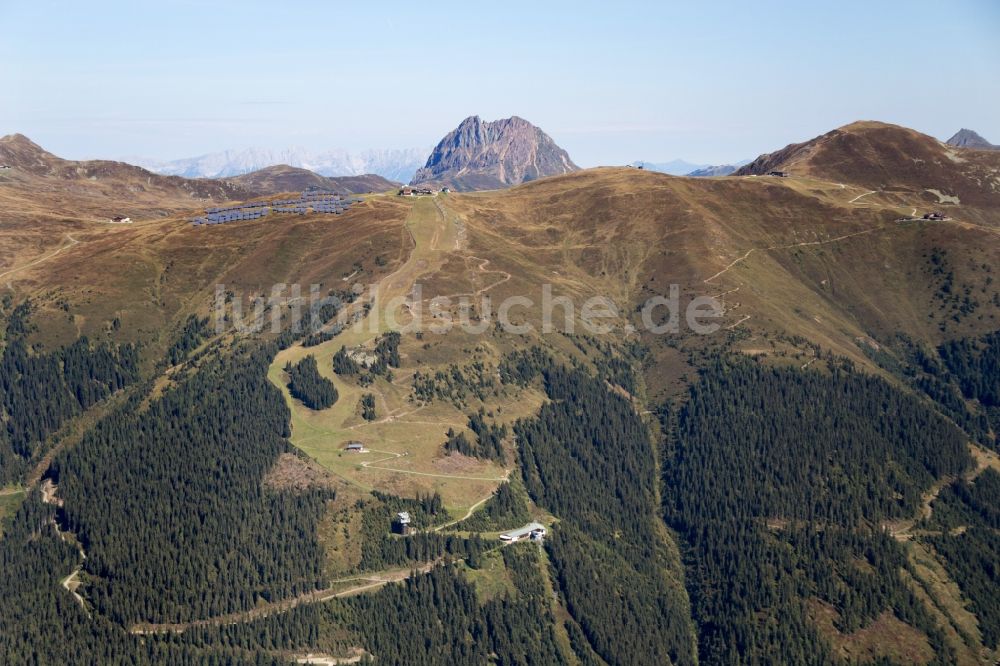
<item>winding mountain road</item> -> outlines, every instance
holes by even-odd
[[[60,247],[51,253],[22,266],[7,270],[6,272],[0,273],[0,280],[6,277],[35,266],[55,257],[64,251],[80,243],[81,241],[74,239],[68,232],[65,236],[70,242]]]
[[[702,281],[708,284],[728,271],[744,261],[753,253],[757,251],[771,251],[789,249],[800,247],[815,246],[823,245],[842,241],[851,238],[872,233],[883,230],[889,226],[888,224],[884,224],[877,227],[847,234],[833,238],[819,241],[807,241],[796,243],[780,245],[775,245],[762,248],[752,248],[739,258],[732,262],[720,271]]]
[[[885,524],[886,528],[893,537],[900,541],[908,541],[913,539],[917,534],[913,529],[918,522],[929,520],[933,514],[933,504],[943,489],[956,481],[955,477],[948,476],[939,479],[923,494],[922,499],[917,515],[911,518]],[[969,484],[975,480],[987,469],[991,467],[1000,474],[1000,458],[993,452],[970,444],[970,449],[974,462],[974,466],[960,477]]]
[[[250,610],[231,613],[187,622],[171,623],[136,623],[130,629],[130,633],[137,635],[173,633],[182,633],[186,630],[195,627],[247,623],[259,618],[287,612],[301,605],[325,602],[335,598],[348,596],[407,579],[413,572],[426,573],[439,564],[439,559],[415,569],[408,568],[387,570],[369,575],[361,575],[331,581],[332,585],[327,588],[306,593],[289,599],[267,603]],[[358,582],[358,584],[345,588],[339,587],[339,583]]]
[[[476,510],[491,498],[493,494],[491,494],[472,505],[465,514],[465,515],[460,518],[456,519],[435,527],[432,531],[437,532],[459,523],[471,517]]]

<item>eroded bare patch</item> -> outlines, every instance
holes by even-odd
[[[853,662],[865,662],[880,657],[885,657],[905,663],[914,664],[927,664],[935,656],[925,634],[900,620],[891,611],[883,611],[871,624],[854,632],[845,634],[838,630],[834,623],[839,619],[839,614],[834,607],[818,599],[812,599],[809,603],[809,615],[819,630],[831,643],[834,653]]]
[[[325,488],[336,489],[339,484],[337,478],[324,468],[315,462],[291,453],[282,453],[264,478],[264,485],[269,488],[280,490],[295,490],[300,491],[312,488]]]

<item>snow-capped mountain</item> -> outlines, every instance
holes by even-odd
[[[294,148],[275,150],[256,148],[229,150],[191,158],[163,161],[140,158],[124,158],[125,161],[164,175],[175,175],[191,178],[220,178],[242,175],[271,166],[282,164],[307,169],[325,176],[354,176],[366,174],[376,174],[393,181],[409,182],[418,168],[423,167],[431,149],[372,149],[354,153],[343,150],[315,152],[302,148]]]

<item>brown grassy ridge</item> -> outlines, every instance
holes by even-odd
[[[862,181],[870,158],[915,141],[922,151],[955,151],[903,128],[859,123],[794,152],[808,173],[783,179],[753,177],[679,178],[633,169],[594,169],[533,182],[509,190],[437,197],[435,204],[447,221],[446,230],[428,241],[435,260],[419,273],[426,300],[439,295],[502,298],[527,294],[537,305],[517,315],[538,325],[541,284],[579,302],[592,295],[608,295],[622,308],[624,323],[647,298],[667,293],[670,284],[679,284],[685,297],[717,295],[727,308],[723,324],[737,331],[795,336],[866,363],[857,341],[903,330],[928,343],[996,328],[991,267],[1000,264],[992,208],[975,205],[978,200],[994,202],[993,186],[984,181],[980,197],[961,193],[963,203],[949,207],[949,223],[897,223],[899,217],[926,210],[923,188],[837,182],[839,160],[854,154]],[[97,221],[93,211],[124,205],[121,191],[83,177],[55,180],[51,169],[15,174],[23,183],[0,183],[0,197],[17,216],[0,230],[0,255],[6,266],[25,267],[5,278],[17,295],[32,295],[40,304],[39,324],[47,343],[67,340],[81,333],[103,333],[117,317],[124,338],[158,339],[191,311],[205,312],[218,281],[246,294],[278,282],[321,283],[326,288],[343,287],[359,260],[363,268],[350,282],[368,282],[407,261],[414,241],[404,223],[412,203],[379,194],[338,219],[269,219],[216,228],[192,229],[183,220],[197,210],[187,193],[161,190],[128,196],[157,206],[165,218],[144,218],[124,228]],[[930,274],[928,256],[937,249],[947,249],[956,289],[968,289],[982,305],[973,315],[941,329],[940,279]],[[992,168],[978,150],[960,155],[970,170]],[[443,345],[439,354],[460,356],[463,343]],[[860,140],[870,151],[835,149]],[[30,182],[54,195],[41,197],[24,184]],[[670,373],[678,380],[684,368],[672,360]],[[120,187],[135,189],[127,169]]]
[[[917,194],[926,205],[936,205],[938,199],[926,190],[932,189],[958,196],[963,205],[973,210],[966,212],[981,221],[1000,225],[1000,213],[996,208],[1000,190],[1000,156],[993,152],[953,147],[911,129],[881,122],[861,121],[845,126],[803,143],[792,144],[776,152],[764,155],[738,171],[739,175],[762,175],[774,170],[789,170],[793,175],[812,176],[832,181],[866,186],[871,189]]]
[[[688,295],[726,295],[727,324],[801,335],[848,356],[862,358],[854,341],[865,335],[906,329],[931,342],[994,327],[996,313],[988,308],[942,332],[933,316],[937,286],[926,273],[927,254],[936,248],[951,248],[955,281],[990,299],[985,266],[996,266],[997,184],[981,175],[994,168],[994,154],[950,148],[910,130],[876,123],[857,123],[770,156],[776,165],[792,165],[793,178],[679,178],[632,169],[594,169],[533,182],[510,190],[440,197],[444,212],[462,226],[434,269],[420,276],[427,296],[442,295],[539,296],[540,284],[551,283],[557,293],[579,298],[603,293],[629,310],[675,283]],[[17,292],[46,297],[46,328],[57,338],[96,331],[119,315],[126,330],[147,334],[169,323],[164,315],[204,307],[206,285],[218,280],[248,290],[283,281],[332,283],[352,270],[357,255],[404,261],[408,247],[402,222],[409,207],[393,197],[377,196],[335,224],[265,220],[216,229],[189,229],[181,220],[198,209],[189,190],[125,165],[106,168],[61,160],[7,137],[5,148],[29,166],[0,181],[0,202],[14,219],[0,230],[0,258],[7,267],[29,266],[7,279]],[[948,209],[954,220],[946,224],[895,224],[896,218],[928,208],[926,187],[933,186],[962,200]],[[128,206],[146,206],[152,215],[127,228],[111,228],[97,216]],[[34,267],[28,264],[52,253],[59,255]],[[66,301],[76,317],[64,316]]]
[[[863,190],[817,179],[732,178],[692,179],[626,169],[598,169],[540,181],[507,191],[449,197],[448,204],[468,225],[471,253],[491,258],[493,268],[509,271],[515,278],[496,292],[536,291],[544,281],[572,296],[603,294],[634,307],[650,296],[665,293],[673,282],[692,295],[715,295],[740,288],[727,302],[730,323],[748,313],[756,327],[800,335],[855,358],[862,358],[854,341],[860,335],[906,329],[934,343],[943,337],[926,315],[939,307],[933,295],[937,287],[926,273],[927,254],[937,247],[952,249],[956,283],[969,284],[986,302],[992,294],[983,267],[995,265],[1000,258],[994,231],[956,221],[943,224],[895,222],[913,209],[874,198],[851,203]],[[948,335],[974,333],[995,326],[996,308],[984,306],[981,312]]]
[[[239,294],[268,293],[273,283],[301,284],[305,296],[311,284],[321,284],[321,291],[346,289],[356,282],[364,283],[390,268],[407,253],[409,240],[402,227],[406,207],[388,198],[358,205],[342,216],[279,216],[211,228],[192,228],[184,215],[144,221],[131,225],[112,225],[84,220],[20,219],[0,235],[0,254],[16,266],[27,266],[4,278],[17,297],[31,297],[39,307],[36,322],[45,342],[56,343],[82,334],[103,334],[117,317],[120,323],[117,338],[154,340],[193,312],[208,314],[217,282]],[[65,246],[65,250],[40,263],[30,264]],[[341,278],[355,273],[350,283]],[[355,263],[362,265],[361,272],[355,272]]]

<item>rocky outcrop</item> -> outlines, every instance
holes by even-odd
[[[447,186],[460,191],[494,189],[504,188],[545,177],[564,174],[579,170],[565,150],[561,148],[543,131],[523,118],[515,117],[484,123],[477,115],[464,120],[436,146],[424,167],[417,171],[411,184],[440,187]]]

